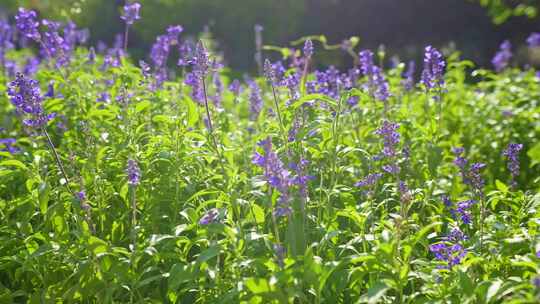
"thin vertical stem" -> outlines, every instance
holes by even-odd
[[[59,156],[51,139],[48,133],[44,127],[41,128],[43,134],[46,136],[47,142],[50,149],[61,172],[62,175],[66,182],[66,186],[69,192],[75,197],[74,193],[70,187],[70,182],[63,165]]]
[[[125,53],[127,53],[128,40],[129,28],[129,24],[126,23],[124,37],[124,44],[123,48]]]

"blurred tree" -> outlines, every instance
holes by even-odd
[[[513,16],[526,16],[532,18],[537,16],[539,7],[538,0],[514,0],[510,1],[500,0],[473,0],[479,2],[482,6],[487,8],[488,12],[492,19],[495,24],[500,24],[506,21]]]

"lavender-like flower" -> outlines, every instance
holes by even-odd
[[[12,44],[13,31],[11,26],[6,20],[0,19],[0,68],[3,68],[5,59],[4,57],[6,52],[10,49],[14,47],[13,42]]]
[[[6,151],[11,154],[19,153],[20,149],[14,146],[16,142],[16,139],[14,138],[3,138],[5,139],[0,139],[0,146],[2,145],[5,147],[1,149],[0,150],[1,151]]]
[[[141,174],[140,169],[136,161],[132,159],[128,159],[126,171],[128,179],[128,184],[133,186],[137,186],[140,182]]]
[[[532,33],[531,34],[527,39],[527,43],[530,48],[533,48],[540,47],[540,33],[536,32]]]
[[[179,43],[179,36],[183,31],[183,27],[180,25],[175,25],[173,26],[169,26],[167,29],[167,37],[170,45],[178,45]]]
[[[289,204],[289,187],[293,184],[293,180],[290,175],[290,172],[286,169],[276,153],[272,149],[271,137],[258,143],[261,146],[265,152],[264,156],[255,151],[251,161],[256,165],[264,169],[264,175],[270,187],[281,193],[274,213],[277,216],[282,216],[290,214],[292,210]]]
[[[303,50],[304,54],[305,57],[309,59],[310,58],[312,57],[313,53],[314,50],[312,41],[309,39],[308,38],[305,42]]]
[[[367,77],[368,81],[367,88],[371,95],[375,98],[381,101],[386,102],[390,95],[388,82],[386,80],[382,69],[374,64],[373,57],[373,53],[369,50],[364,50],[359,53],[360,63],[360,69],[363,75]]]
[[[522,150],[523,146],[522,144],[510,143],[507,147],[503,152],[503,155],[507,157],[508,160],[507,167],[511,174],[512,178],[511,184],[514,189],[517,185],[517,184],[516,180],[520,173],[520,164],[518,156],[519,152]]]
[[[436,88],[441,89],[444,85],[444,71],[446,64],[444,60],[443,55],[435,48],[431,46],[427,46],[425,49],[424,62],[424,69],[422,73],[421,82],[425,85],[426,90],[430,90]]]
[[[400,133],[396,132],[399,128],[399,124],[390,122],[385,120],[380,128],[375,131],[375,134],[379,135],[383,138],[383,142],[384,146],[382,151],[383,155],[389,158],[394,158],[397,154],[396,148],[400,141]]]
[[[469,184],[468,174],[467,170],[468,160],[464,157],[463,156],[464,150],[465,152],[464,148],[460,147],[454,147],[452,150],[455,156],[455,158],[453,162],[460,170],[460,171],[463,181],[464,184]]]
[[[39,32],[39,23],[37,20],[37,15],[35,11],[31,10],[27,10],[23,8],[19,8],[17,15],[15,17],[16,22],[16,26],[19,32],[25,37],[31,39],[35,41],[39,41],[41,36]]]
[[[469,176],[471,183],[472,188],[481,196],[483,196],[483,194],[484,180],[480,173],[480,169],[481,170],[487,166],[483,163],[473,163],[470,168],[469,172]]]
[[[141,5],[137,2],[130,4],[126,4],[123,8],[123,14],[121,15],[121,19],[125,21],[127,25],[132,25],[135,21],[140,19],[139,10],[140,12]]]
[[[256,121],[263,107],[263,100],[261,96],[261,90],[260,88],[254,80],[250,80],[249,79],[248,84],[250,91],[249,101],[250,119],[254,121],[255,119]]]
[[[199,221],[199,224],[204,226],[216,222],[218,218],[219,212],[217,208],[212,208],[203,215]]]
[[[276,86],[277,84],[276,74],[274,69],[272,65],[268,59],[267,58],[264,62],[264,75],[269,84],[273,85],[271,86]]]
[[[231,93],[237,98],[240,94],[242,92],[242,88],[241,83],[238,79],[234,79],[231,83],[228,88]]]
[[[206,76],[210,67],[210,62],[208,53],[201,40],[197,45],[194,58],[192,59],[191,63],[193,66],[193,70],[196,75],[202,79]]]
[[[466,200],[457,203],[457,209],[456,207],[454,214],[459,215],[461,220],[463,224],[468,225],[472,222],[471,219],[471,215],[470,211],[471,207],[477,202],[474,200]]]
[[[31,118],[23,120],[23,124],[36,128],[40,128],[45,126],[49,120],[56,116],[52,114],[47,115],[44,111],[43,104],[43,99],[41,95],[39,85],[36,80],[25,78],[23,74],[18,73],[15,80],[9,83],[8,86],[7,92],[13,105],[16,107],[19,112],[28,114]]]
[[[382,178],[383,174],[379,173],[372,173],[370,174],[369,174],[361,180],[355,183],[355,186],[358,187],[370,187],[376,184],[377,181],[381,178]]]
[[[411,91],[414,87],[415,82],[414,79],[414,75],[416,66],[414,61],[410,61],[408,65],[408,67],[404,74],[404,79],[402,80],[402,84],[406,92],[407,91]]]
[[[496,72],[500,72],[507,68],[513,55],[511,50],[512,44],[507,40],[500,45],[500,48],[498,52],[497,52],[492,60],[492,64],[494,65]]]
[[[454,266],[459,265],[466,254],[466,250],[459,243],[451,244],[453,243],[448,244],[444,243],[439,243],[435,244],[429,246],[430,251],[434,254],[436,259],[444,262],[447,264],[443,268],[450,269]]]

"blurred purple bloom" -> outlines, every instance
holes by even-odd
[[[76,193],[76,197],[81,201],[85,201],[86,199],[86,194],[84,190],[82,190]]]
[[[219,212],[217,208],[213,208],[208,211],[200,218],[199,223],[201,225],[208,225],[216,222],[218,218]]]
[[[513,55],[511,50],[512,44],[507,40],[500,45],[500,48],[498,52],[497,52],[492,60],[492,64],[494,65],[496,72],[500,72],[507,68]]]
[[[520,144],[510,143],[507,147],[503,152],[503,155],[507,157],[508,161],[507,166],[508,170],[511,172],[512,180],[512,187],[516,187],[516,178],[519,176],[520,172],[519,152],[522,150],[523,146],[524,145]]]
[[[410,61],[407,69],[403,76],[404,76],[404,79],[402,80],[402,84],[405,90],[407,91],[411,91],[414,87],[415,81],[414,82],[415,67],[416,67],[414,61]]]
[[[443,55],[435,48],[431,46],[427,46],[425,49],[424,60],[424,68],[422,74],[421,81],[428,91],[435,88],[440,88],[444,86],[444,71],[446,64],[444,60]]]
[[[16,142],[16,139],[14,138],[3,138],[5,139],[0,139],[0,146],[2,145],[5,147],[1,149],[0,150],[1,151],[6,151],[11,154],[19,153],[20,149],[14,146]]]
[[[121,19],[125,21],[127,25],[132,25],[135,21],[140,19],[139,10],[140,12],[141,5],[137,2],[130,4],[126,4],[123,8],[123,14],[121,15]]]
[[[250,80],[249,79],[248,84],[250,91],[249,101],[250,119],[254,121],[257,120],[258,117],[263,107],[263,100],[261,94],[261,90],[260,88],[254,80]]]
[[[531,34],[527,40],[527,44],[532,48],[540,47],[540,33],[536,32],[532,33]]]
[[[241,92],[242,92],[242,88],[241,83],[238,79],[234,79],[231,83],[228,88],[231,93],[236,97],[238,97]]]
[[[305,58],[311,58],[314,50],[312,41],[309,39],[308,38],[305,42],[303,50]]]
[[[35,11],[31,10],[26,10],[23,8],[19,8],[17,15],[15,17],[16,22],[16,26],[19,32],[25,37],[36,41],[40,40],[39,26],[39,22],[37,20],[37,15]]]
[[[363,179],[355,183],[355,186],[358,187],[370,187],[374,185],[383,175],[384,174],[378,173],[372,173],[370,174],[369,174]]]

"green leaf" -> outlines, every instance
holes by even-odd
[[[500,191],[504,193],[507,193],[508,191],[508,186],[499,180],[497,179],[495,182],[496,188]]]
[[[496,296],[499,291],[499,290],[502,285],[502,281],[498,280],[497,280],[493,282],[492,283],[488,289],[486,298],[486,302],[488,302],[488,303]]]
[[[539,163],[540,163],[540,142],[537,143],[537,144],[528,150],[527,155],[531,158],[532,162],[531,163],[531,167]]]
[[[18,160],[13,159],[9,160],[5,160],[1,162],[0,161],[0,166],[13,167],[14,167],[27,171],[28,169],[26,165],[20,161]]]
[[[171,268],[169,272],[168,285],[168,291],[176,291],[181,284],[193,280],[193,274],[189,266],[181,263],[175,263]]]
[[[389,287],[386,283],[382,282],[378,282],[373,286],[368,289],[367,298],[368,296],[367,302],[370,304],[374,303],[378,303],[380,298],[383,297],[389,288]]]
[[[249,290],[255,294],[260,294],[267,293],[271,292],[271,286],[268,281],[264,278],[248,278],[244,281],[246,286]]]
[[[94,255],[98,256],[99,254],[107,252],[108,246],[108,244],[104,241],[94,236],[90,236],[88,240],[88,244],[89,248],[93,253]]]
[[[198,264],[199,263],[202,263],[207,261],[218,255],[220,252],[220,247],[218,244],[207,249],[201,253],[197,259]]]

